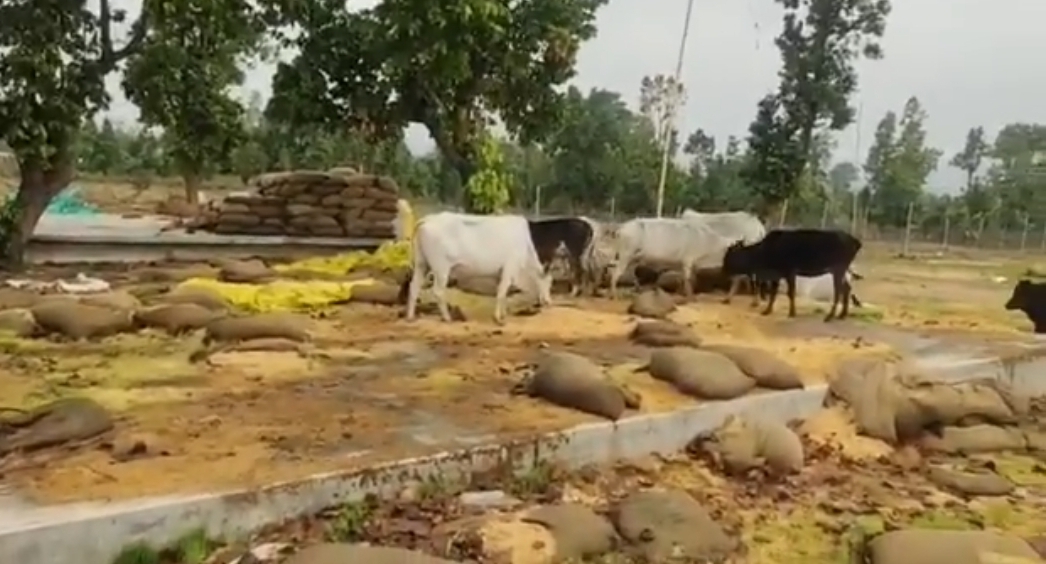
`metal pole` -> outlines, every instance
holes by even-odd
[[[664,194],[671,144],[671,128],[674,124],[675,113],[674,102],[670,98],[668,109],[668,124],[670,129],[666,131],[657,194],[656,216],[661,218],[664,202]],[[689,33],[691,16],[694,0],[688,0],[683,32],[680,44],[675,73],[675,87],[681,86],[681,75],[686,45]]]
[[[906,224],[903,245],[902,256],[909,256],[912,219],[914,208],[914,203],[909,202],[906,217]]]

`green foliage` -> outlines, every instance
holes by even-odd
[[[887,225],[902,226],[906,224],[909,205],[918,205],[925,200],[924,188],[928,177],[936,167],[941,154],[937,149],[926,147],[924,124],[926,116],[917,98],[912,97],[907,101],[899,122],[895,113],[889,111],[880,121],[865,164],[865,171],[868,177],[869,214],[878,222]]]
[[[490,135],[483,135],[478,143],[477,156],[477,170],[469,179],[466,186],[467,208],[477,213],[492,214],[501,212],[509,201],[511,179],[504,169],[504,160],[501,148],[497,142]]]
[[[122,84],[128,98],[139,107],[143,124],[164,128],[172,157],[180,173],[185,177],[190,200],[195,200],[195,182],[216,168],[218,162],[225,160],[242,140],[243,106],[228,96],[228,89],[243,80],[239,63],[259,46],[263,28],[248,0],[215,2],[208,0],[145,0],[153,14],[152,25],[140,53],[131,58]]]
[[[408,123],[424,124],[442,153],[466,183],[476,169],[478,139],[496,114],[512,135],[526,142],[547,139],[558,123],[562,97],[555,88],[572,78],[579,44],[595,34],[595,10],[608,0],[457,0],[435,3],[412,0],[386,0],[372,8],[348,12],[337,2],[310,3],[307,8],[293,0],[269,0],[278,22],[299,24],[302,31],[293,42],[301,50],[297,60],[279,66],[274,83],[273,114],[296,112],[300,122],[335,127],[348,125],[372,138],[399,138]]]
[[[890,5],[889,0],[776,0],[785,10],[782,32],[775,41],[782,58],[779,88],[759,102],[756,118],[750,129],[749,144],[752,157],[747,175],[766,209],[774,208],[799,193],[805,168],[816,158],[813,154],[815,134],[823,128],[836,131],[846,128],[853,120],[854,112],[849,103],[858,83],[854,62],[861,56],[875,60],[883,55],[878,40],[883,34]]]

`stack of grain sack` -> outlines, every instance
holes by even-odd
[[[249,194],[228,196],[213,211],[207,223],[210,231],[222,234],[276,235],[327,237],[360,237],[392,239],[395,235],[394,225],[397,213],[398,186],[392,178],[360,173],[348,168],[336,168],[327,172],[301,171],[263,174],[250,181],[253,189]]]

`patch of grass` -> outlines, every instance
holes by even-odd
[[[145,543],[139,542],[124,547],[113,561],[113,564],[160,564],[161,560],[159,552]]]
[[[554,466],[544,461],[538,461],[530,468],[523,472],[516,475],[510,484],[508,489],[509,493],[518,497],[526,497],[543,494],[547,492],[555,480],[556,472]]]
[[[995,455],[991,458],[996,467],[997,472],[1019,486],[1025,487],[1042,488],[1046,489],[1046,463],[1028,456],[1012,454]]]
[[[452,485],[441,476],[433,474],[427,477],[418,484],[417,491],[418,497],[423,500],[431,500],[444,498],[452,493],[453,489]]]
[[[184,535],[176,541],[171,549],[179,564],[203,564],[211,553],[219,546],[219,543],[213,541],[205,534],[207,533],[202,528],[191,531]]]
[[[373,507],[365,500],[345,504],[339,507],[335,516],[330,522],[327,534],[328,540],[332,542],[354,542],[362,539],[365,532],[365,526],[373,514]]]

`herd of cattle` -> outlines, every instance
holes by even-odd
[[[610,297],[616,298],[619,280],[628,269],[644,264],[674,265],[684,273],[682,280],[684,295],[692,296],[692,274],[697,269],[718,269],[732,281],[725,301],[729,301],[746,279],[753,289],[753,305],[758,305],[761,294],[769,297],[764,315],[772,312],[781,279],[787,283],[790,316],[794,316],[797,277],[831,276],[834,300],[826,319],[841,318],[847,317],[851,298],[850,267],[861,247],[860,241],[845,231],[830,229],[779,229],[768,231],[758,218],[746,212],[702,213],[687,210],[678,218],[636,218],[613,227],[582,216],[533,220],[516,215],[481,216],[447,212],[426,216],[417,223],[413,240],[413,273],[403,289],[407,303],[406,319],[414,319],[420,291],[431,274],[438,310],[445,321],[452,319],[445,295],[452,273],[498,277],[494,317],[498,323],[504,320],[508,293],[512,286],[537,296],[539,305],[551,304],[551,264],[561,248],[565,248],[573,277],[571,295],[586,291],[594,294],[601,281],[608,277]]]
[[[789,317],[795,316],[796,286],[805,280],[827,278],[832,288],[832,305],[824,321],[846,318],[851,304],[861,306],[852,289],[852,280],[860,278],[850,269],[863,244],[853,235],[837,229],[767,229],[757,217],[746,212],[701,213],[686,209],[678,218],[634,218],[614,227],[582,216],[531,220],[519,215],[483,216],[444,212],[427,216],[417,223],[413,244],[413,272],[400,291],[407,304],[406,319],[414,319],[420,291],[431,274],[439,313],[446,322],[452,319],[445,295],[453,272],[475,276],[498,277],[494,320],[504,322],[508,292],[512,286],[537,296],[539,307],[551,303],[551,263],[563,249],[572,273],[571,295],[587,292],[593,295],[606,279],[611,299],[616,299],[619,280],[631,268],[637,281],[640,269],[649,264],[668,265],[682,272],[683,293],[691,297],[693,272],[715,270],[731,281],[724,302],[728,303],[744,281],[751,285],[753,308],[764,298],[768,301],[762,315],[772,313],[781,280],[785,280],[789,301]],[[1023,311],[1033,323],[1036,333],[1046,333],[1046,284],[1020,280],[1004,308]]]

